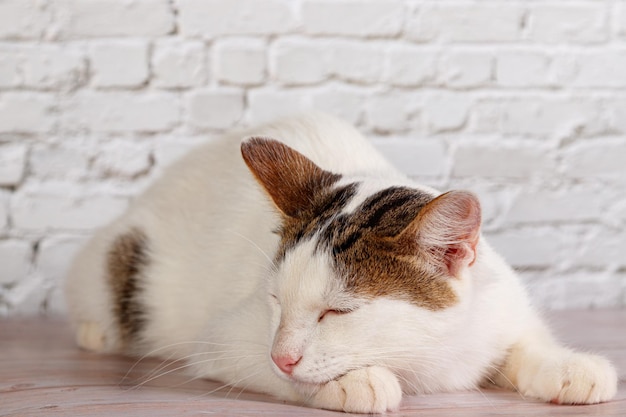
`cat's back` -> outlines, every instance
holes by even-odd
[[[193,219],[197,225],[215,220],[221,225],[241,223],[247,225],[260,215],[268,219],[273,217],[272,208],[243,161],[240,151],[241,140],[250,137],[269,137],[282,142],[303,154],[323,169],[343,175],[371,177],[405,178],[378,153],[372,145],[354,127],[339,119],[323,113],[313,112],[286,118],[258,127],[233,132],[200,146],[166,169],[164,173],[144,194],[137,198],[127,215],[138,221],[149,222],[148,227],[156,227],[162,223],[172,222],[174,227],[184,228]],[[256,223],[267,223],[259,218]]]

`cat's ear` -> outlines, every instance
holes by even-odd
[[[473,264],[476,258],[476,251],[480,236],[481,214],[480,203],[474,194],[464,191],[452,191],[441,195],[430,202],[421,209],[417,217],[401,234],[403,238],[417,239],[417,247],[420,254],[429,264],[447,275],[459,277],[462,269]]]
[[[295,218],[301,217],[309,211],[317,195],[333,185],[341,176],[321,169],[305,156],[282,143],[274,139],[251,137],[242,142],[241,149],[243,159],[257,180],[267,192],[277,207],[284,215]]]

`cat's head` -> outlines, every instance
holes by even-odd
[[[275,205],[281,217],[279,247],[275,256],[273,272],[268,283],[268,298],[273,314],[271,356],[277,372],[282,376],[301,383],[321,384],[357,368],[374,365],[401,367],[411,356],[419,355],[428,362],[429,349],[441,350],[437,333],[446,329],[437,321],[446,320],[446,314],[461,302],[467,289],[468,272],[475,261],[480,232],[480,206],[475,196],[466,192],[456,191],[437,196],[420,189],[386,184],[381,180],[352,179],[324,170],[300,153],[273,139],[252,138],[242,143],[242,155],[249,168]]]

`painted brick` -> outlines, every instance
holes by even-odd
[[[46,133],[50,131],[54,128],[56,119],[54,112],[56,102],[53,96],[45,94],[25,92],[12,92],[0,94],[0,133],[6,132],[13,133]]]
[[[626,247],[626,231],[622,230],[616,231],[609,231],[603,230],[595,233],[587,239],[580,254],[576,259],[578,264],[592,266],[598,268],[608,266],[612,268],[620,268],[626,266],[626,259],[623,255],[624,248]]]
[[[0,3],[0,39],[36,39],[41,37],[45,32],[47,24],[50,18],[50,10],[47,3],[35,0],[5,0]]]
[[[31,268],[32,247],[30,242],[14,239],[8,239],[6,240],[0,240],[0,265],[3,265],[0,269],[0,285],[5,284],[11,284],[24,280]]]
[[[383,132],[403,131],[417,126],[419,122],[417,105],[412,94],[401,92],[392,92],[388,93],[373,95],[366,100],[366,118],[368,125],[376,131]]]
[[[149,143],[124,140],[111,140],[99,147],[98,153],[92,162],[92,170],[97,172],[101,177],[128,178],[134,178],[148,173],[152,166],[153,162],[151,152],[151,147]]]
[[[546,149],[532,144],[521,145],[498,143],[460,143],[454,154],[454,161],[452,175],[456,177],[485,177],[519,179],[544,176],[549,172],[548,167],[552,166]]]
[[[552,310],[577,309],[614,308],[621,305],[623,281],[619,275],[601,272],[579,272],[558,275],[552,274],[548,276],[543,275],[532,280],[528,286],[531,297],[540,305]]]
[[[319,91],[313,92],[311,96],[313,108],[330,113],[345,120],[350,123],[357,124],[363,113],[363,104],[365,101],[365,94],[360,90],[356,88],[344,87],[334,87]]]
[[[174,16],[168,1],[162,0],[56,0],[61,20],[59,24],[59,30],[62,36],[69,38],[121,36],[152,36],[169,34],[174,28]]]
[[[353,41],[337,41],[332,43],[331,68],[334,75],[343,80],[351,82],[366,84],[374,83],[382,78],[384,58],[384,53],[379,45]]]
[[[6,191],[0,189],[0,233],[7,229],[9,225],[9,201],[10,193]]]
[[[187,123],[191,126],[197,128],[206,128],[221,129],[231,127],[243,118],[244,104],[244,98],[243,93],[239,90],[196,90],[186,96],[186,105],[188,114]]]
[[[144,84],[148,78],[148,46],[146,42],[125,40],[117,42],[113,41],[99,42],[91,44],[89,49],[90,63],[92,74],[92,84],[97,87],[135,87]]]
[[[21,77],[18,70],[21,60],[19,55],[17,52],[18,48],[8,44],[0,44],[0,88],[16,87],[21,84]]]
[[[76,48],[66,46],[52,45],[10,44],[0,44],[0,87],[24,87],[34,89],[59,89],[68,90],[76,88],[84,84],[87,76],[86,61],[80,51]]]
[[[578,96],[561,98],[561,97],[542,96],[538,97],[499,98],[480,100],[473,108],[473,130],[486,133],[488,132],[541,137],[549,136],[566,137],[573,133],[587,135],[597,134],[606,131],[607,125],[605,118],[602,114],[601,102],[590,97]]]
[[[207,63],[204,44],[198,41],[182,41],[179,39],[166,39],[155,43],[153,51],[151,64],[153,76],[152,82],[156,87],[171,88],[186,88],[200,86],[206,82],[207,78]]]
[[[487,238],[496,251],[500,254],[514,267],[547,267],[566,259],[568,254],[567,252],[568,248],[562,237],[563,233],[550,228],[542,228],[537,230],[533,229],[526,229],[506,231],[493,234],[487,234]]]
[[[278,81],[287,85],[300,84],[311,84],[318,83],[326,79],[329,75],[329,64],[330,56],[327,44],[313,43],[307,40],[289,40],[275,42],[272,52],[273,58],[271,68],[271,75]]]
[[[434,80],[436,68],[435,69],[436,56],[434,52],[420,47],[402,44],[390,47],[385,57],[385,70],[384,81],[395,86],[418,86],[428,84]]]
[[[305,33],[320,35],[333,35],[366,37],[385,36],[393,36],[399,33],[402,26],[405,9],[403,2],[396,0],[389,0],[385,1],[377,0],[356,1],[352,0],[307,0],[302,5],[302,20]]]
[[[38,144],[33,147],[30,153],[29,162],[29,168],[36,177],[48,179],[54,178],[75,179],[83,178],[90,168],[90,151],[83,145],[81,146],[74,143],[64,144]]]
[[[164,92],[143,92],[139,93],[125,92],[100,92],[82,91],[69,98],[62,114],[62,125],[65,130],[89,130],[97,132],[155,132],[168,131],[177,125],[179,120],[179,112],[178,99],[176,95]]]
[[[516,50],[501,53],[497,56],[495,76],[497,84],[504,86],[513,87],[546,86],[550,84],[550,60],[546,53]]]
[[[530,7],[528,39],[544,43],[588,43],[605,41],[608,37],[609,26],[607,24],[606,5],[600,3],[588,2],[581,4],[572,4],[567,2],[552,4],[536,4]]]
[[[607,109],[611,131],[622,133],[626,133],[626,97],[621,98],[617,96],[616,98],[608,99],[604,101],[603,106]]]
[[[491,53],[479,51],[454,50],[443,54],[438,61],[437,66],[438,80],[445,86],[456,88],[462,88],[475,87],[487,85],[491,82],[493,69],[493,59]]]
[[[577,76],[579,64],[578,63],[578,55],[570,53],[555,53],[551,57],[551,67],[550,69],[553,86],[558,87],[564,87],[571,86]]]
[[[60,314],[65,312],[65,308],[61,290],[63,281],[69,270],[72,261],[78,250],[86,243],[87,238],[79,236],[54,235],[45,239],[40,243],[36,263],[36,267],[39,273],[49,285],[57,290],[48,292],[45,301],[46,313],[51,314]]]
[[[266,45],[264,41],[257,39],[249,38],[251,39],[227,39],[217,41],[214,46],[214,63],[213,67],[215,74],[215,78],[223,82],[240,85],[255,85],[264,81],[266,77],[267,58],[266,57]]]
[[[626,49],[620,48],[618,49],[611,49],[589,52],[582,52],[578,53],[574,56],[570,55],[570,59],[560,61],[560,65],[570,65],[570,69],[571,73],[568,80],[568,85],[578,87],[622,88],[626,87]]]
[[[13,196],[11,203],[11,210],[13,222],[16,229],[28,231],[42,231],[59,229],[64,230],[92,230],[106,224],[119,215],[128,206],[125,198],[109,195],[90,195],[72,196],[72,190],[65,187],[57,187],[58,189],[38,192],[30,191],[21,191]]]
[[[287,0],[266,0],[262,2],[255,0],[232,0],[228,1],[214,0],[177,0],[179,30],[185,37],[196,36],[203,36],[209,38],[222,35],[265,35],[289,32],[295,25],[295,21],[292,8]]]
[[[466,95],[444,92],[427,95],[425,99],[423,109],[425,122],[431,132],[442,132],[459,130],[464,126],[468,118],[471,104],[471,99]]]
[[[617,139],[613,140],[605,140],[589,141],[578,143],[570,147],[565,153],[563,157],[563,164],[566,175],[571,177],[584,179],[592,177],[605,176],[614,176],[620,178],[626,178],[626,142],[622,139]]]
[[[23,280],[17,283],[8,294],[4,294],[3,300],[5,304],[9,306],[12,315],[17,316],[42,316],[45,312],[45,301],[51,289],[51,284],[46,282],[42,276],[35,271],[31,270]]]
[[[45,315],[50,317],[63,318],[67,317],[68,312],[65,300],[63,285],[60,285],[59,281],[48,280],[49,284],[52,287],[46,291],[45,298],[41,306],[42,313]]]
[[[448,164],[448,158],[445,145],[442,141],[430,139],[412,140],[408,138],[383,138],[375,141],[374,143],[377,149],[396,167],[402,172],[411,177],[431,177],[440,176],[444,174]]]
[[[626,196],[619,195],[614,203],[611,208],[608,214],[609,221],[607,223],[611,224],[612,223],[619,227],[621,231],[626,231]]]
[[[524,9],[517,4],[508,4],[502,3],[487,4],[475,3],[471,5],[459,4],[440,4],[430,3],[417,6],[409,16],[405,30],[408,38],[418,41],[428,41],[437,40],[453,42],[507,42],[519,40],[521,36],[521,30],[524,17]]]
[[[267,122],[282,116],[298,113],[310,108],[311,106],[305,94],[296,89],[284,90],[277,90],[273,88],[264,88],[262,89],[256,89],[248,91],[248,109],[247,120],[249,124],[254,124]]]
[[[20,183],[24,176],[26,165],[27,148],[25,144],[10,143],[8,144],[0,144],[0,186],[14,186]]]
[[[615,26],[617,35],[622,37],[626,37],[626,1],[623,0],[615,4],[615,8],[612,14],[615,18],[616,24]]]
[[[605,210],[604,196],[595,189],[579,189],[569,190],[546,190],[528,191],[518,194],[511,204],[509,211],[505,216],[505,221],[509,224],[534,223],[541,223],[582,222],[600,218]]]

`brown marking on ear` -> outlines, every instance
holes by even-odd
[[[277,231],[281,237],[280,243],[275,256],[275,261],[278,262],[283,258],[288,250],[296,246],[300,241],[311,238],[322,230],[335,215],[336,217],[348,203],[356,193],[358,185],[354,183],[343,186],[324,190],[316,195],[306,215],[301,218],[284,217],[281,225]]]
[[[147,250],[147,238],[144,232],[136,228],[134,228],[116,238],[110,247],[107,258],[107,278],[113,294],[113,304],[114,314],[118,323],[122,342],[127,343],[142,330],[145,320],[145,314],[137,296],[140,289],[141,276],[145,269],[148,261]]]
[[[411,241],[405,241],[399,238],[427,204],[433,200],[433,196],[418,190],[402,187],[392,187],[371,196],[352,213],[336,216],[328,225],[320,236],[320,246],[328,248],[332,254],[338,275],[344,277],[347,290],[366,298],[370,298],[383,296],[402,299],[431,310],[439,310],[455,304],[458,300],[447,277],[432,268],[420,254],[420,249],[416,237]]]
[[[255,177],[269,195],[279,210],[287,217],[296,218],[308,217],[312,216],[311,209],[320,193],[329,188],[339,180],[341,176],[321,169],[305,156],[280,142],[272,139],[254,137],[243,142],[241,146],[242,157]]]

